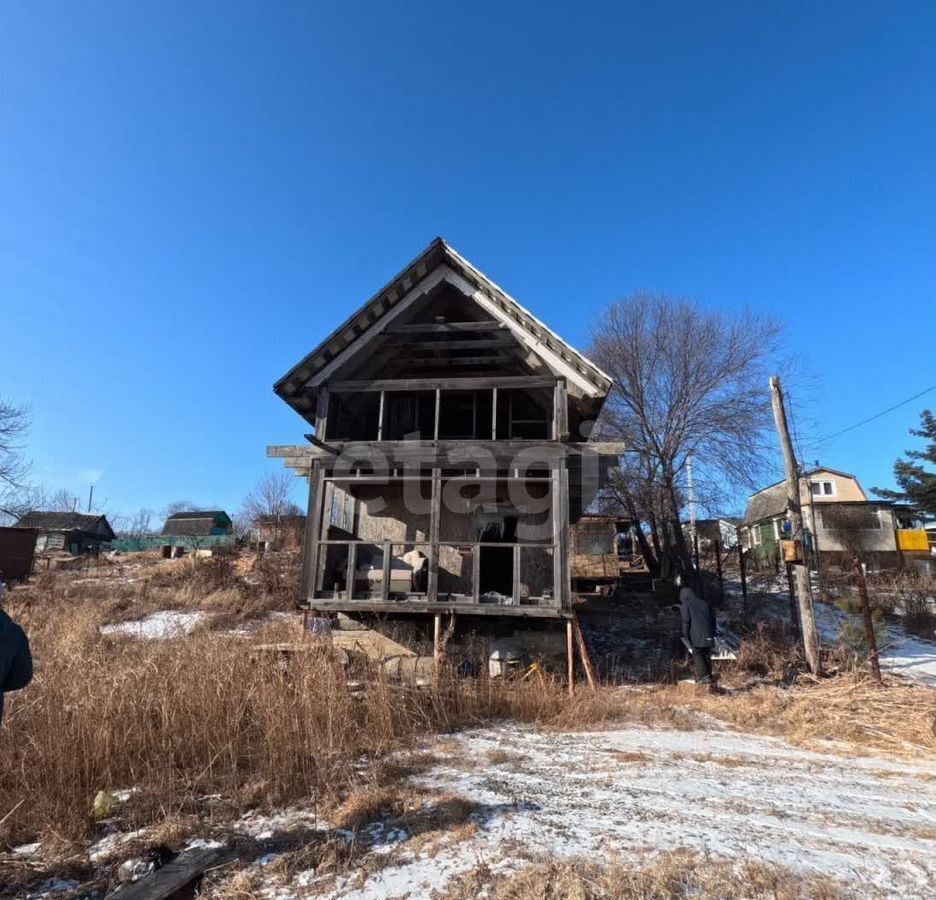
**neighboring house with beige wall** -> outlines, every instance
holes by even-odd
[[[869,500],[856,476],[836,469],[818,467],[804,473],[800,479],[800,498],[803,514],[805,547],[813,560],[816,547],[821,558],[839,562],[848,548],[845,543],[856,544],[873,567],[886,567],[902,564],[900,550],[906,542],[902,536],[915,525],[915,515],[909,507],[884,501]],[[751,495],[740,532],[742,545],[749,553],[755,566],[780,565],[780,539],[791,537],[787,508],[786,481],[781,481]],[[843,524],[847,521],[849,537],[843,535]]]

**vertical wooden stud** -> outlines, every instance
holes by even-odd
[[[434,466],[432,472],[430,508],[429,551],[429,564],[427,584],[427,599],[429,603],[437,601],[438,591],[439,536],[441,505],[441,470],[438,466]]]
[[[570,697],[574,695],[574,647],[573,624],[571,619],[567,619],[566,623],[567,629],[567,661],[568,683],[568,693]]]

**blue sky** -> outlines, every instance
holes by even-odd
[[[300,442],[304,423],[272,394],[272,383],[436,235],[442,236],[573,344],[585,344],[590,323],[606,302],[637,290],[668,292],[731,311],[746,305],[784,317],[793,349],[816,377],[800,425],[803,442],[833,433],[936,382],[933,348],[936,320],[936,8],[932,4],[800,3],[553,4],[533,3],[7,3],[0,15],[0,394],[32,405],[35,476],[84,496],[91,478],[108,507],[126,512],[179,499],[236,508],[252,482],[275,465],[264,457],[266,444]],[[934,393],[806,455],[857,473],[866,486],[889,483],[893,459],[913,441],[906,432]]]

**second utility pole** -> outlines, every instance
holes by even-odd
[[[803,528],[799,479],[792,445],[789,433],[779,376],[772,376],[770,382],[773,411],[784,459],[786,479],[787,505],[793,539],[803,543]],[[805,555],[803,561],[794,564],[800,613],[802,635],[807,663],[812,674],[819,674],[821,668],[818,635],[815,620],[808,569],[804,563]]]

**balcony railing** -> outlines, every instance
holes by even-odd
[[[424,604],[440,603],[471,606],[522,606],[558,608],[560,604],[556,582],[555,547],[550,543],[439,542],[435,548],[427,541],[370,541],[361,540],[324,540],[317,543],[316,564],[310,600],[345,601],[363,604],[420,602]],[[437,572],[433,595],[430,571],[434,564]]]

